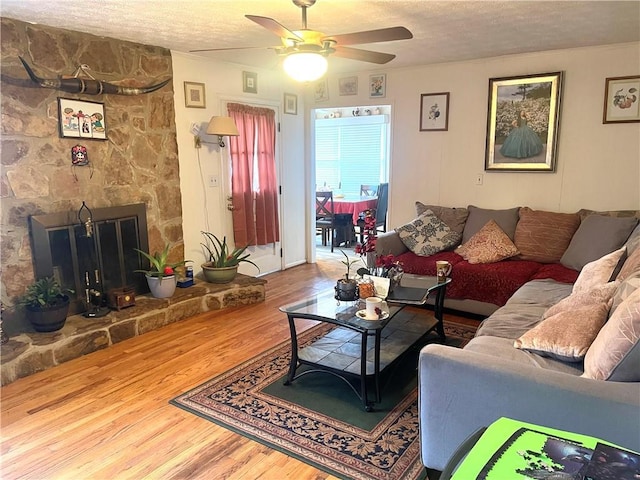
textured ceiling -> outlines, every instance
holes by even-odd
[[[482,1],[378,0],[317,0],[317,4],[308,9],[308,27],[326,34],[337,34],[403,25],[415,35],[411,40],[354,46],[398,55],[388,66],[393,68],[482,58],[519,53],[636,41],[640,40],[640,1]],[[247,14],[271,17],[292,30],[301,28],[301,10],[289,0],[104,0],[98,1],[76,0],[1,0],[0,13],[4,17],[80,31],[163,47],[182,52],[205,48],[248,47],[266,47],[278,45],[278,37],[243,16]],[[279,59],[273,51],[259,48],[196,54],[220,60],[256,67],[272,68],[278,65]],[[377,65],[333,57],[330,61],[330,73],[378,69]]]

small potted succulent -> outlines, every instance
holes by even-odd
[[[237,247],[231,250],[227,243],[226,236],[221,240],[215,235],[209,232],[202,231],[201,233],[205,238],[205,243],[201,243],[207,254],[208,261],[202,264],[201,266],[205,280],[211,283],[229,283],[235,278],[239,264],[243,262],[249,263],[256,267],[259,272],[259,267],[252,261],[247,258],[251,255],[245,252],[248,246],[241,247]]]
[[[35,282],[28,286],[26,292],[19,298],[17,303],[25,308],[27,318],[37,332],[51,332],[59,330],[64,326],[68,313],[70,300],[69,295],[75,291],[63,288],[53,277],[45,277],[35,281]]]
[[[358,285],[355,278],[349,278],[352,265],[360,260],[356,259],[350,259],[345,252],[341,250],[342,254],[345,256],[345,260],[340,260],[346,267],[346,272],[345,277],[338,280],[335,287],[335,299],[343,301],[354,301],[358,299]]]
[[[136,248],[135,250],[149,260],[151,268],[150,270],[134,270],[145,274],[152,295],[157,298],[166,298],[170,297],[174,294],[177,282],[177,278],[175,274],[175,269],[180,266],[184,265],[188,260],[172,263],[168,263],[169,246],[167,243],[162,253],[156,252],[152,255]]]

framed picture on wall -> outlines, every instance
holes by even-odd
[[[243,92],[247,93],[251,93],[258,94],[257,79],[257,73],[251,72],[243,71]]]
[[[314,98],[315,102],[327,101],[329,99],[328,84],[327,79],[325,78],[317,81],[314,85]]]
[[[448,131],[449,103],[449,92],[421,94],[420,113],[420,131]]]
[[[386,95],[386,74],[374,74],[369,76],[369,98],[384,98]]]
[[[288,93],[284,93],[284,113],[287,114],[297,115],[297,95]]]
[[[58,97],[59,124],[59,134],[61,138],[68,137],[106,140],[106,122],[103,103],[62,98]]]
[[[562,88],[563,72],[554,72],[541,74],[512,77],[495,78],[489,79],[489,96],[485,164],[485,171],[521,171],[554,172],[556,168],[557,144]]]
[[[357,95],[358,91],[358,76],[349,76],[351,77],[340,78],[338,82],[339,82],[339,96],[353,95]]]
[[[185,99],[185,106],[189,108],[206,108],[205,91],[205,83],[190,82],[184,81]]]
[[[606,78],[605,83],[605,92],[603,118],[603,123],[621,123],[640,122],[640,75],[635,76],[617,77]]]

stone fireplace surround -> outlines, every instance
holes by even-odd
[[[186,288],[178,288],[171,298],[159,299],[148,296],[136,297],[136,306],[111,311],[107,316],[100,318],[86,318],[80,314],[68,317],[65,326],[57,332],[41,333],[30,331],[11,336],[8,342],[0,348],[1,376],[1,385],[6,385],[18,379],[42,371],[78,357],[103,349],[127,339],[158,329],[201,313],[237,306],[259,303],[265,300],[265,288],[266,280],[238,274],[232,283],[221,285],[204,282],[197,279],[194,286]]]

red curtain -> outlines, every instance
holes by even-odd
[[[275,159],[275,112],[270,109],[232,103],[227,105],[229,114],[238,127],[239,136],[230,138],[230,148],[232,163],[232,182],[234,241],[237,246],[252,245],[265,245],[279,241],[278,199]]]

